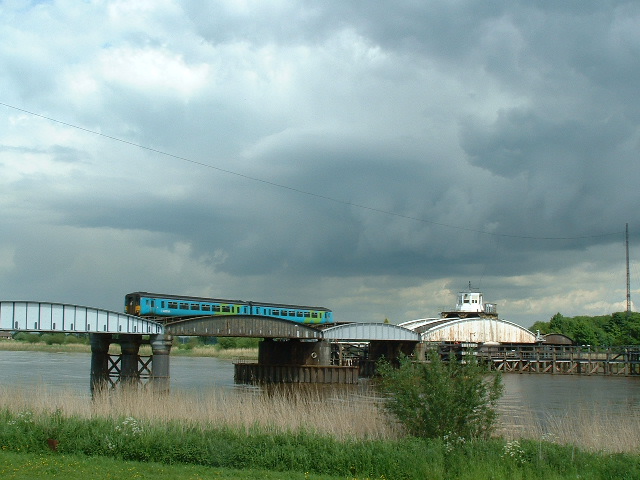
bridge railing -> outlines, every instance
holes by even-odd
[[[23,301],[0,301],[0,330],[17,331],[78,333],[120,333],[159,334],[164,333],[164,328],[161,324],[142,318],[122,313],[84,306],[54,303]]]

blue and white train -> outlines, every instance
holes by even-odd
[[[325,323],[334,323],[332,311],[323,307],[315,307],[233,300],[170,295],[145,292],[135,292],[125,295],[125,313],[133,315],[148,317],[184,317],[228,315],[249,315],[271,317],[302,323],[320,324]]]

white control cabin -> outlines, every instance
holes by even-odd
[[[477,292],[459,292],[458,295],[455,310],[462,312],[480,312],[484,311],[483,293]]]
[[[474,313],[483,313],[491,315],[497,314],[497,308],[496,304],[490,303],[484,303],[483,295],[481,292],[473,290],[470,287],[469,290],[458,293],[457,300],[455,308],[455,312]]]

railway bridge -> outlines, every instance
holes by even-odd
[[[217,315],[175,319],[152,319],[90,307],[68,304],[27,301],[0,301],[0,331],[52,332],[89,334],[91,345],[90,385],[92,392],[109,385],[138,383],[142,377],[149,378],[156,391],[168,391],[170,383],[169,357],[174,336],[248,337],[264,339],[259,346],[258,363],[236,363],[236,379],[238,383],[271,382],[356,383],[360,372],[357,366],[342,363],[344,345],[366,342],[369,346],[369,360],[373,362],[382,355],[392,359],[401,353],[410,354],[420,341],[420,334],[396,325],[375,323],[327,324],[318,325],[304,324],[267,316],[251,315]],[[150,343],[152,355],[146,358],[139,356],[140,345]],[[109,355],[111,344],[120,345],[120,355]]]

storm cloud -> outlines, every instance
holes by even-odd
[[[11,1],[0,5],[0,297],[4,300],[34,300],[76,303],[121,311],[125,293],[138,290],[323,306],[333,309],[338,321],[402,321],[434,315],[454,304],[456,292],[470,283],[484,291],[486,300],[497,303],[501,317],[528,326],[553,315],[604,314],[626,309],[624,230],[630,224],[632,261],[637,246],[640,163],[640,4],[629,1],[531,2],[438,1],[418,2],[237,2]],[[639,292],[637,268],[632,262],[633,297]]]

